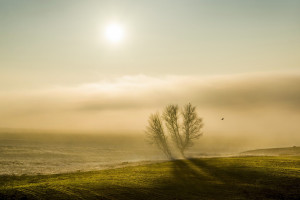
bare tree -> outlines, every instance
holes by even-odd
[[[203,135],[203,134],[204,133],[200,132],[203,127],[203,125],[202,118],[198,117],[196,110],[196,107],[191,105],[191,103],[190,103],[186,105],[185,105],[183,111],[182,109],[183,123],[182,130],[184,138],[184,140],[181,151],[183,155],[185,150],[193,145],[193,141]]]
[[[170,159],[172,159],[172,155],[167,142],[167,137],[165,134],[161,118],[160,119],[159,113],[155,113],[157,114],[151,114],[148,121],[149,124],[147,128],[146,132],[150,141],[152,144],[156,144],[161,151]]]
[[[181,111],[181,116],[179,113],[179,109],[178,105],[167,105],[162,115],[162,119],[165,121],[165,125],[170,135],[172,140],[176,147],[183,156],[186,149],[192,146],[194,140],[199,138],[202,134],[200,131],[203,126],[202,119],[198,117],[195,106],[193,106],[189,103],[190,104],[185,105]],[[164,132],[162,121],[158,113],[150,116],[149,121],[149,125],[147,128],[147,134],[151,137],[153,142],[157,144],[160,149],[170,158],[172,157],[168,144],[167,138]],[[182,117],[180,121],[180,116]]]
[[[180,152],[183,154],[184,153],[180,151],[183,149],[184,143],[183,138],[180,134],[180,128],[178,123],[179,118],[178,111],[179,110],[178,105],[167,105],[165,109],[163,115],[163,119],[165,120],[165,124],[169,132],[174,143]]]

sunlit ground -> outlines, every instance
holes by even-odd
[[[0,176],[0,198],[33,199],[300,199],[299,189],[300,183],[300,157],[231,157],[229,158],[214,158],[181,160],[145,165],[90,172],[81,172],[68,174],[37,176]]]

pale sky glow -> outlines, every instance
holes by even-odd
[[[105,31],[105,35],[108,40],[113,43],[119,43],[124,37],[124,30],[122,26],[116,23],[111,23],[113,24],[109,24],[106,28]]]
[[[98,1],[62,0],[41,1],[35,0],[18,1],[14,0],[0,0],[0,128],[55,129],[130,131],[143,132],[149,114],[158,110],[170,103],[184,104],[190,101],[198,106],[206,124],[205,131],[211,134],[246,134],[281,135],[283,132],[293,138],[299,139],[299,128],[300,90],[300,1],[294,0],[217,0],[213,1],[199,0],[182,1],[178,0],[151,1],[145,0],[102,0]],[[225,126],[219,123],[219,118],[224,115],[229,118]],[[251,126],[254,120],[257,126]]]
[[[300,15],[300,2],[295,0],[268,0],[264,1],[230,0],[225,2],[221,0],[211,1],[197,0],[185,1],[169,0],[152,2],[147,0],[81,1],[56,0],[44,2],[33,0],[22,1],[13,0],[9,1],[0,1],[0,89],[4,90],[27,88],[39,88],[57,85],[70,85],[88,82],[96,82],[108,77],[142,74],[154,76],[161,75],[181,75],[198,74],[203,75],[226,74],[233,74],[263,71],[267,72],[299,69],[300,55],[300,27],[299,23]],[[123,39],[118,43],[113,44],[104,37],[106,28],[113,22],[123,27],[124,35]],[[119,33],[112,37],[120,38]]]

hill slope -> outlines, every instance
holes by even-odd
[[[179,160],[160,163],[89,172],[82,172],[66,174],[50,175],[24,176],[0,176],[0,199],[99,199],[120,199],[124,200],[129,199],[225,199],[300,199],[300,157],[228,157],[226,158],[207,158],[184,160]]]
[[[286,156],[284,155],[293,156],[300,156],[300,147],[288,147],[286,148],[278,148],[260,149],[247,151],[240,153],[243,155],[257,155],[274,156],[279,156],[281,155]]]

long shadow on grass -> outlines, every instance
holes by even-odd
[[[31,191],[27,190],[13,190],[0,194],[0,199],[101,199],[105,200],[114,199],[120,199],[124,200],[139,199],[145,200],[149,199],[161,199],[165,200],[178,199],[186,200],[187,199],[283,199],[300,199],[300,179],[296,177],[290,177],[283,175],[271,173],[264,169],[233,164],[229,165],[218,165],[209,159],[188,159],[184,160],[176,160],[164,165],[151,165],[143,172],[127,170],[126,172],[135,175],[136,181],[133,181],[134,185],[127,184],[117,185],[113,180],[105,185],[100,181],[92,185],[81,186],[82,188],[73,185],[57,190],[55,188],[44,185],[33,187]],[[151,173],[146,170],[155,169],[153,172],[155,177],[154,180],[148,177],[148,179],[143,178],[143,173]],[[157,167],[162,166],[172,171],[166,170],[164,175]],[[115,180],[125,177],[116,177]],[[37,191],[43,192],[41,196]],[[133,166],[132,170],[136,169]],[[124,181],[129,180],[125,178]]]
[[[205,199],[299,199],[300,197],[299,190],[300,182],[299,178],[288,177],[275,175],[263,170],[253,168],[230,165],[226,167],[217,167],[202,159],[189,159],[187,160],[179,160],[174,162],[174,171],[173,173],[177,183],[181,183],[181,194],[188,195],[192,199],[202,198]]]

